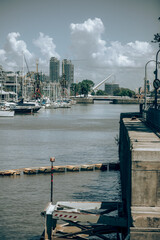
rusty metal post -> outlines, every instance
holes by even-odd
[[[53,205],[53,162],[55,162],[55,158],[53,157],[50,158],[51,166],[51,202]]]
[[[53,229],[55,229],[57,220],[54,220],[52,216],[52,215],[54,211],[55,206],[53,204],[53,162],[55,162],[55,158],[53,157],[50,158],[51,166],[51,197],[49,205],[47,207],[45,215],[45,224],[44,239],[47,240],[52,240],[53,238]]]

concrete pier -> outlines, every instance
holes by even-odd
[[[120,165],[121,176],[122,190],[122,196],[123,200],[126,205],[126,214],[128,217],[128,233],[130,236],[130,240],[160,240],[160,139],[154,132],[154,131],[138,118],[133,115],[132,117],[126,115],[121,115],[120,128],[120,143],[119,147]]]
[[[76,98],[71,98],[76,101],[77,104],[93,104],[94,102],[95,101],[91,98],[85,97],[74,97]]]

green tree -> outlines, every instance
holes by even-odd
[[[113,95],[116,96],[124,96],[133,97],[135,94],[135,92],[127,88],[118,88],[114,90]]]
[[[150,41],[154,43],[159,43],[159,49],[160,47],[160,33],[156,33],[155,35],[154,33],[154,37],[153,41]],[[160,17],[158,19],[160,22]]]
[[[76,96],[78,92],[78,84],[74,83],[72,83],[70,88],[71,94],[72,95]]]
[[[82,82],[79,82],[77,85],[78,94],[81,95],[82,93],[81,88],[82,90]]]
[[[87,80],[82,80],[84,81],[80,82],[80,94],[83,94],[84,96],[88,96],[88,94],[91,90],[94,85],[93,81],[89,80],[85,79]]]
[[[106,95],[105,91],[101,90],[98,90],[96,93],[96,95],[100,96],[101,94],[101,96]]]
[[[121,92],[121,89],[119,88],[117,88],[113,91],[113,95],[116,96],[120,96]]]
[[[87,80],[83,80],[82,83],[84,82],[85,83],[90,87],[90,89],[94,86],[94,82],[91,80],[85,79]]]
[[[77,94],[81,95],[83,94],[84,96],[88,96],[88,94],[92,89],[94,85],[93,81],[89,80],[85,79],[87,80],[83,80],[83,81],[76,84],[77,83],[72,83],[71,86],[70,91],[71,89],[71,95],[72,95],[76,96]]]

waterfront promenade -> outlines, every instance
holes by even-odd
[[[152,112],[155,112],[154,118],[149,117],[150,111],[147,113],[147,117],[150,121],[145,121],[140,114],[121,114],[120,127],[120,140],[119,147],[120,165],[121,173],[122,195],[123,202],[126,204],[126,212],[128,219],[128,233],[131,240],[160,240],[160,140],[157,129],[157,126],[159,122],[159,111],[152,108]]]

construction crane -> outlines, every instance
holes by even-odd
[[[35,78],[34,89],[34,93],[33,97],[37,99],[41,97],[42,97],[41,91],[40,88],[40,75],[38,71],[38,65],[39,63],[37,58],[36,63],[36,71]]]
[[[32,97],[37,99],[42,96],[40,89],[40,75],[38,71],[38,58],[36,61],[36,73],[34,72],[30,72],[28,64],[25,56],[23,52],[23,55],[24,59],[28,72],[26,76],[30,78],[30,80],[33,76],[31,75],[34,74],[35,76],[35,80],[33,86],[34,84],[34,93]]]
[[[31,73],[28,66],[27,61],[24,54],[23,54],[26,65],[28,71],[27,76],[30,77],[31,77]]]

